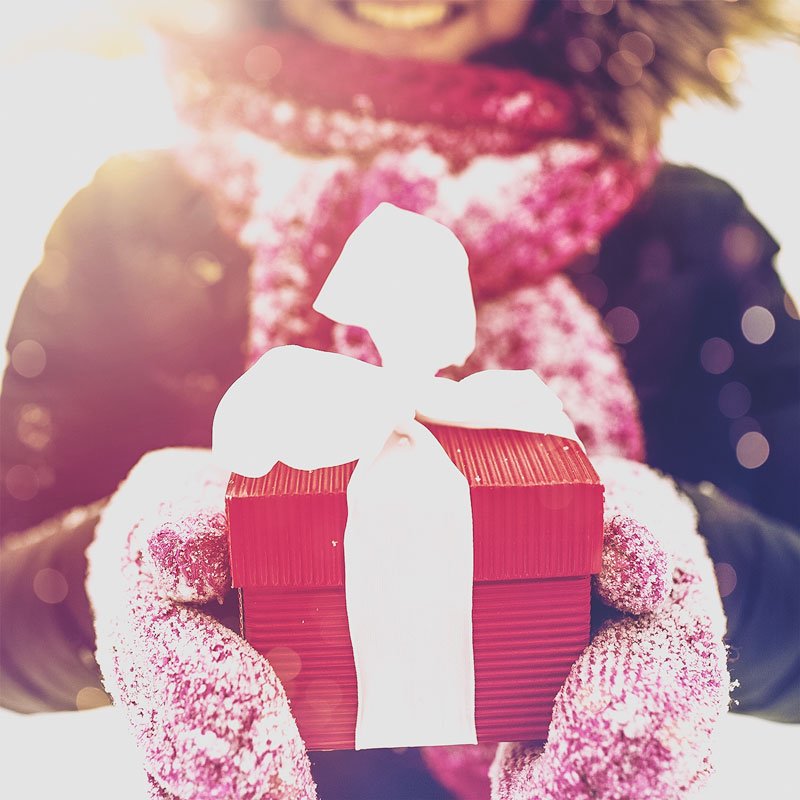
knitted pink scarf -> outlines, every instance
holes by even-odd
[[[180,159],[191,176],[209,189],[229,230],[252,252],[249,353],[252,361],[272,346],[289,343],[343,352],[375,362],[376,354],[365,332],[335,324],[310,310],[312,303],[348,235],[379,202],[388,201],[439,220],[453,230],[467,249],[478,315],[477,350],[461,373],[493,367],[536,370],[559,394],[589,452],[642,458],[643,446],[635,396],[600,319],[560,271],[580,254],[595,248],[650,182],[657,166],[656,156],[643,165],[608,155],[598,143],[575,136],[576,117],[572,99],[564,89],[520,71],[477,65],[392,60],[345,50],[289,34],[253,31],[222,43],[175,41],[171,49],[176,103],[190,131]]]

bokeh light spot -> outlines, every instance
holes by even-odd
[[[770,450],[768,440],[759,432],[755,431],[751,431],[744,434],[737,443],[736,448],[736,455],[737,459],[742,466],[747,469],[755,469],[763,465],[768,458]]]
[[[323,679],[311,681],[300,701],[300,705],[313,709],[316,716],[322,721],[328,721],[332,715],[336,713],[342,701],[342,691],[340,686],[336,681]]]
[[[8,471],[5,478],[6,489],[9,495],[19,501],[27,501],[35,497],[39,489],[39,480],[36,472],[31,466],[24,464],[18,464],[11,467]]]
[[[75,704],[77,710],[86,710],[103,707],[110,705],[110,700],[104,691],[98,687],[88,686],[81,689],[76,695]]]
[[[162,12],[164,20],[191,34],[199,35],[208,34],[225,26],[229,12],[219,0],[194,0],[190,3],[165,3],[157,6]]]
[[[743,384],[737,381],[733,381],[724,385],[720,391],[718,401],[719,407],[722,414],[730,419],[737,419],[743,416],[749,411],[751,403],[751,394],[748,388]]]
[[[626,51],[635,55],[641,65],[646,65],[653,61],[655,54],[655,46],[652,39],[645,33],[638,31],[634,31],[626,33],[622,36],[619,42],[619,50]]]
[[[196,403],[206,408],[211,396],[216,394],[217,396],[221,395],[219,380],[213,373],[202,371],[194,371],[186,374],[182,379],[182,389],[189,402]]]
[[[607,13],[612,10],[615,0],[580,0],[580,6],[587,13],[599,16]]]
[[[69,266],[68,261],[65,255],[59,251],[54,249],[48,249],[40,267],[34,272],[34,276],[36,283],[49,289],[57,289],[62,287],[66,280]]]
[[[730,426],[729,437],[732,447],[735,447],[740,438],[746,433],[751,432],[761,432],[761,427],[757,420],[748,416],[744,416],[738,419],[733,420]]]
[[[608,295],[608,290],[607,286],[603,280],[594,274],[577,275],[574,280],[576,287],[584,296],[588,302],[597,308],[601,308],[606,302]]]
[[[741,321],[741,327],[743,335],[751,344],[760,345],[765,343],[773,336],[775,329],[775,321],[773,316],[769,310],[761,306],[756,305],[749,308],[744,312]]]
[[[756,265],[760,260],[762,253],[762,244],[760,238],[752,228],[746,225],[736,224],[727,227],[722,238],[722,253],[727,262],[736,269],[743,271]]]
[[[281,681],[285,683],[294,679],[301,672],[301,659],[297,652],[291,648],[284,646],[278,646],[271,649],[266,656],[267,660],[275,671]]]
[[[714,565],[719,594],[723,598],[729,596],[735,589],[737,582],[737,575],[736,571],[732,565],[726,562],[720,562]]]
[[[34,378],[40,375],[44,371],[46,364],[46,356],[45,351],[40,343],[32,339],[26,339],[18,343],[13,349],[11,353],[11,363],[14,370],[21,376],[27,378]]]
[[[571,67],[577,71],[585,73],[589,73],[595,70],[601,62],[602,58],[601,50],[595,41],[586,37],[577,37],[572,39],[567,43],[566,50],[566,58]]]
[[[222,279],[224,272],[224,267],[212,254],[204,252],[199,252],[191,256],[187,263],[188,270],[193,281],[202,286],[208,286],[216,284]]]
[[[595,270],[599,262],[599,258],[597,254],[583,253],[574,260],[570,267],[570,271],[577,274],[586,274]]]
[[[626,344],[632,341],[638,334],[640,326],[638,315],[631,309],[624,306],[619,306],[610,310],[605,316],[605,322],[610,332],[612,339],[619,344]]]
[[[726,340],[719,337],[712,337],[704,342],[700,351],[700,360],[703,367],[709,374],[722,374],[732,365],[734,358],[733,348]]]
[[[253,80],[259,82],[266,82],[273,78],[280,70],[282,64],[282,60],[279,53],[275,48],[268,45],[257,45],[249,50],[244,59],[244,68],[246,73]]]
[[[88,668],[94,668],[95,664],[95,657],[92,649],[84,646],[79,648],[77,654],[82,664]]]
[[[25,404],[20,408],[17,424],[17,437],[26,446],[34,450],[42,450],[48,445],[52,437],[52,424],[51,415],[48,409],[36,404]]]
[[[741,71],[741,64],[738,57],[735,52],[728,48],[716,48],[709,53],[706,60],[707,67],[709,71],[715,79],[723,83],[732,83],[738,78]]]
[[[607,69],[609,74],[615,82],[623,86],[632,86],[638,82],[641,78],[643,73],[643,68],[641,63],[634,53],[627,51],[618,51],[609,56],[607,63]]]
[[[797,305],[787,291],[784,295],[784,307],[786,312],[789,317],[795,320],[800,320],[800,311]]]
[[[57,604],[62,602],[66,597],[68,593],[68,585],[66,580],[62,573],[52,568],[43,568],[36,573],[33,580],[33,589],[37,598],[43,602],[49,604]]]

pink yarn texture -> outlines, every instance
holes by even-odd
[[[224,511],[192,510],[185,514],[173,508],[149,534],[142,556],[149,569],[160,595],[167,599],[183,602],[202,603],[216,598],[221,603],[231,586],[228,546],[227,522]]]
[[[179,580],[181,600],[203,599],[227,568],[220,547],[203,548],[203,540],[215,542],[217,531],[208,522],[224,509],[224,491],[228,476],[213,468],[207,451],[171,450],[145,456],[109,503],[89,552],[90,569],[86,585],[94,607],[98,657],[107,690],[126,714],[137,741],[149,778],[151,797],[187,800],[261,800],[306,800],[317,797],[309,762],[282,687],[270,665],[234,632],[197,607],[164,599],[158,572],[174,575],[171,567],[154,570],[143,555],[151,542],[162,542],[165,527],[198,532],[196,549],[187,548],[187,536],[169,538],[176,546],[173,556],[193,552],[181,574],[192,573],[192,581]]]
[[[712,765],[711,738],[720,717],[727,710],[730,686],[722,637],[725,623],[711,564],[701,538],[696,534],[694,508],[680,496],[672,483],[639,464],[602,458],[597,464],[611,499],[606,531],[613,533],[613,557],[604,563],[604,573],[627,549],[629,558],[641,557],[639,564],[628,563],[625,569],[643,589],[641,603],[647,613],[606,623],[574,666],[556,700],[548,741],[543,750],[510,743],[499,747],[491,770],[492,796],[497,800],[620,798],[667,800],[688,797],[705,783]],[[668,597],[661,597],[664,557],[653,550],[653,541],[662,544],[672,565]],[[617,581],[609,581],[604,588],[611,600],[624,608],[632,605],[628,588],[616,589]],[[638,538],[642,522],[655,537],[649,541]],[[622,508],[632,516],[619,517]]]

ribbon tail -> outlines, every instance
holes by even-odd
[[[347,609],[358,683],[358,715],[356,727],[356,749],[447,744],[476,744],[474,713],[474,665],[472,640],[473,529],[469,485],[428,431],[415,421],[408,429],[410,435],[392,434],[375,460],[360,460],[348,486],[348,520],[344,538]]]

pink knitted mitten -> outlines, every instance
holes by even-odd
[[[163,451],[143,458],[108,508],[91,553],[90,591],[97,611],[98,655],[109,691],[126,709],[144,752],[153,798],[226,797],[315,797],[308,763],[283,691],[268,664],[233,633],[199,609],[174,602],[198,603],[221,597],[229,585],[223,504],[226,476],[213,469],[206,451]],[[606,486],[605,538],[602,569],[595,588],[604,601],[632,615],[605,624],[575,665],[556,700],[548,742],[543,749],[517,744],[499,747],[492,770],[492,793],[497,800],[595,798],[679,798],[709,773],[709,736],[728,703],[728,683],[722,639],[724,621],[711,566],[695,527],[694,510],[670,482],[640,464],[612,458],[594,460]],[[487,747],[477,748],[428,748],[424,756],[434,772],[462,798],[479,798],[489,791],[476,762],[486,763]],[[123,581],[106,580],[123,566]],[[120,547],[120,530],[129,533]]]
[[[519,744],[500,745],[491,770],[492,795],[495,800],[558,800],[633,798],[640,800],[671,800],[691,795],[705,781],[711,769],[710,737],[729,702],[729,681],[723,637],[725,622],[710,560],[697,533],[694,509],[670,482],[643,465],[607,457],[594,462],[607,488],[606,537],[602,572],[595,585],[601,597],[622,610],[638,614],[605,624],[578,660],[557,697],[547,743],[543,749]]]
[[[182,604],[220,598],[230,585],[225,542],[224,493],[228,475],[213,467],[208,450],[165,450],[144,456],[107,506],[90,551],[87,588],[94,607],[98,658],[108,691],[126,713],[145,762],[151,798],[162,800],[260,800],[312,800],[317,796],[308,758],[282,687],[269,664],[242,639],[199,606]]]

